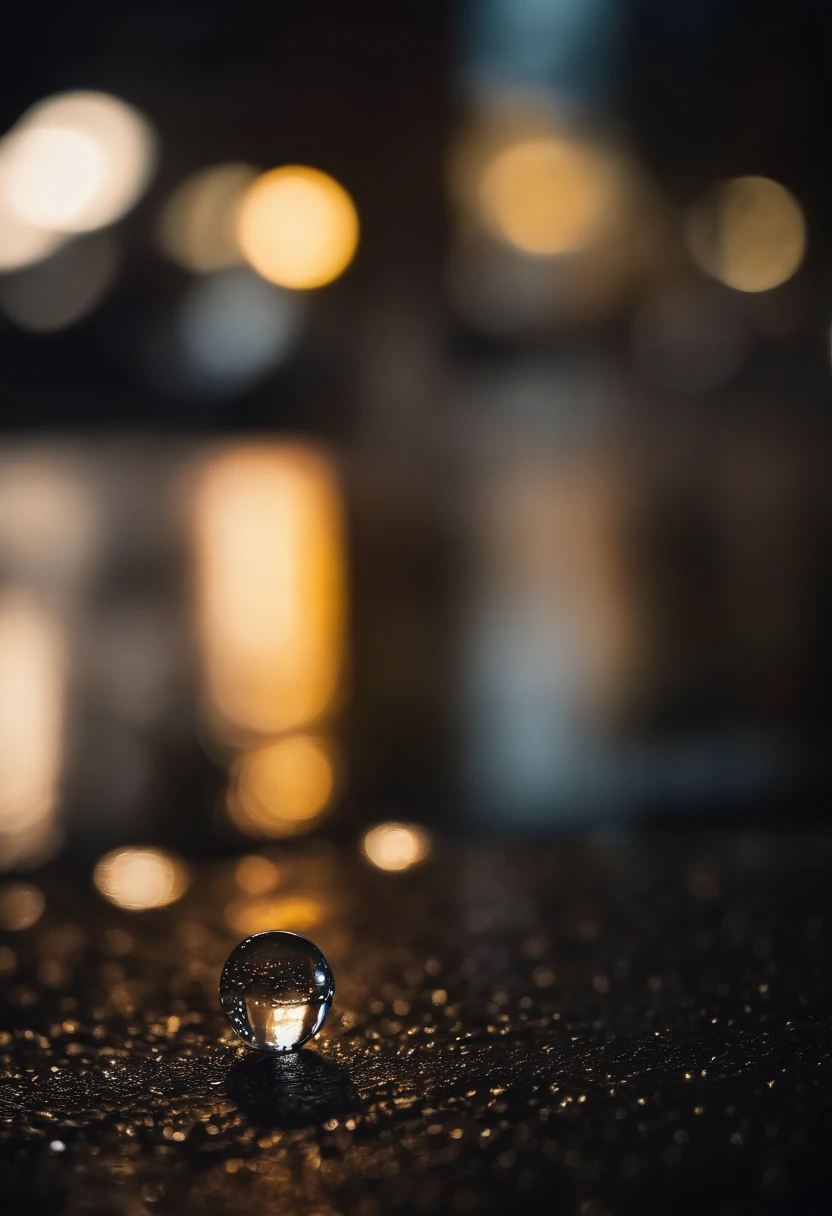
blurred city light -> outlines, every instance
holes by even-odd
[[[252,732],[267,735],[307,726],[332,708],[342,679],[345,614],[345,564],[341,502],[334,469],[325,456],[305,446],[262,442],[232,447],[206,463],[197,477],[193,498],[196,563],[196,605],[204,668],[208,716],[215,732],[235,739]]]
[[[96,518],[95,505],[85,472],[72,453],[35,449],[24,450],[7,448],[0,462],[0,563],[14,578],[61,602],[76,588],[96,550],[100,521]]]
[[[240,889],[251,895],[261,895],[270,893],[278,886],[280,879],[280,871],[274,863],[262,855],[253,854],[241,858],[237,863],[234,871],[235,881]]]
[[[134,848],[118,848],[100,859],[94,868],[93,881],[100,894],[116,906],[131,911],[138,911],[164,907],[181,898],[190,883],[187,868],[173,854],[158,848]]]
[[[159,244],[165,254],[183,267],[196,273],[206,273],[235,266],[244,261],[238,238],[238,213],[243,196],[258,174],[258,170],[245,163],[227,163],[207,167],[188,177],[169,198],[161,214],[158,231]]]
[[[0,866],[5,868],[44,861],[56,844],[56,802],[64,749],[65,654],[63,637],[50,614],[34,600],[11,592],[0,601]]]
[[[613,183],[608,164],[598,151],[569,140],[549,135],[521,140],[499,150],[485,166],[479,185],[479,208],[483,222],[492,233],[524,253],[539,256],[553,256],[577,250],[589,244],[602,228],[614,204]]]
[[[55,232],[88,232],[114,222],[135,204],[148,183],[155,164],[155,138],[145,119],[132,107],[110,95],[96,92],[70,92],[46,98],[28,110],[0,146],[0,189],[8,206],[25,224]]]
[[[225,920],[234,931],[242,936],[247,936],[279,927],[292,932],[308,932],[321,923],[325,910],[321,902],[313,896],[295,896],[232,900],[225,909]]]
[[[98,305],[114,281],[118,264],[118,250],[113,234],[104,231],[64,245],[47,258],[15,273],[0,277],[0,309],[20,327],[37,332],[57,331],[80,321]]]
[[[32,884],[23,882],[4,884],[0,889],[0,928],[9,931],[21,931],[32,927],[41,917],[45,909],[45,898],[40,889]]]
[[[362,840],[362,850],[367,860],[380,869],[388,871],[401,871],[411,868],[426,858],[431,850],[431,839],[425,828],[398,822],[389,822],[380,824],[368,830]]]
[[[338,278],[352,261],[358,244],[359,222],[353,201],[341,185],[325,173],[308,167],[292,165],[272,170],[256,180],[244,196],[239,213],[239,240],[245,257],[256,271],[271,282],[291,289],[310,289],[320,287]]]
[[[692,257],[702,270],[731,287],[744,292],[760,292],[772,289],[787,281],[800,266],[806,252],[806,228],[802,208],[793,195],[782,185],[765,177],[749,176],[722,182],[691,207],[687,218],[686,235]]]
[[[228,814],[235,826],[248,835],[267,838],[280,838],[307,831],[330,804],[335,786],[335,771],[331,749],[323,740],[299,734],[287,736],[243,754],[236,763],[228,798]]]
[[[246,268],[236,268],[207,275],[195,282],[181,302],[175,324],[176,346],[171,374],[183,386],[206,396],[220,396],[243,387],[256,380],[278,364],[293,348],[302,328],[305,310],[303,301],[296,295],[273,286]]]

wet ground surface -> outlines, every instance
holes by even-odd
[[[87,871],[58,871],[42,881],[47,910],[32,928],[3,935],[0,947],[0,1187],[4,1212],[245,1216],[250,1213],[515,1212],[535,1208],[591,1216],[644,1212],[828,1212],[827,1140],[832,1124],[832,844],[826,837],[746,835],[553,844],[528,848],[439,846],[423,865],[405,874],[378,873],[357,858],[318,846],[274,854],[274,888],[255,896],[240,889],[233,862],[196,869],[188,895],[168,909],[134,914],[111,907],[92,890]],[[298,929],[322,946],[336,977],[333,1011],[311,1047],[282,1057],[261,1056],[238,1045],[217,1000],[217,981],[228,951],[243,935],[265,928]]]

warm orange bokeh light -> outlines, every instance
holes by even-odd
[[[343,664],[345,583],[341,507],[334,470],[327,458],[304,446],[264,443],[239,446],[222,453],[204,467],[197,482],[193,505],[196,553],[196,594],[209,719],[218,732],[234,739],[253,733],[268,735],[305,727],[331,709],[339,689]]]
[[[553,136],[541,136],[522,140],[500,150],[486,165],[479,184],[479,205],[484,223],[497,236],[523,253],[538,256],[553,256],[582,248],[593,238],[608,215],[612,205],[611,175],[605,159],[596,150]]]
[[[225,910],[225,918],[230,927],[242,936],[247,936],[279,927],[294,932],[307,932],[321,923],[325,910],[321,902],[310,896],[276,897],[232,900]]]
[[[238,828],[251,836],[284,837],[306,830],[330,803],[335,785],[335,771],[330,750],[322,741],[306,735],[289,735],[244,754],[237,763],[228,801],[229,816]]]
[[[749,175],[723,182],[696,203],[688,215],[686,234],[692,258],[702,270],[737,290],[754,293],[773,289],[790,279],[802,262],[806,248],[806,228],[802,208],[790,191],[772,179]]]
[[[246,259],[259,274],[275,284],[292,289],[313,289],[324,285],[341,276],[354,257],[359,237],[359,224],[356,209],[348,193],[329,175],[306,166],[291,165],[272,170],[256,180],[243,198],[239,214],[239,242]]]
[[[255,895],[261,895],[270,893],[279,885],[280,877],[280,872],[277,866],[267,858],[257,854],[252,854],[240,859],[235,866],[235,880],[239,888],[248,894]]]
[[[362,842],[362,850],[367,860],[380,869],[394,872],[408,869],[425,859],[431,850],[430,836],[426,830],[415,825],[393,822],[380,824],[366,832]]]
[[[116,849],[101,858],[95,867],[93,878],[95,886],[104,897],[117,906],[130,911],[137,911],[165,907],[182,897],[189,884],[188,872],[184,864],[171,854],[160,848],[133,848]]]

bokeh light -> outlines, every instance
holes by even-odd
[[[257,168],[243,163],[227,163],[207,167],[188,177],[169,198],[161,214],[158,232],[159,245],[167,256],[185,268],[196,273],[206,273],[235,266],[243,261],[238,234],[238,213],[243,196],[258,175]]]
[[[243,754],[237,762],[228,799],[228,815],[239,829],[249,835],[276,838],[294,835],[309,829],[331,802],[335,786],[335,769],[331,748],[320,739],[307,735],[289,735]]]
[[[2,182],[3,165],[2,156],[2,147],[0,143],[0,273],[7,273],[36,263],[56,250],[66,239],[60,234],[37,228],[23,222],[9,207],[8,199],[4,194]]]
[[[345,562],[341,503],[334,468],[326,457],[308,447],[293,444],[254,443],[231,447],[203,465],[196,480],[193,499],[196,565],[196,603],[205,677],[207,717],[216,734],[232,740],[253,733],[272,735],[307,726],[332,708],[342,680],[345,620]]]
[[[597,235],[609,213],[613,202],[611,173],[605,160],[597,150],[553,135],[521,140],[499,150],[484,167],[479,185],[479,206],[483,222],[494,235],[527,255],[553,256],[583,248]]]
[[[353,201],[340,184],[327,174],[304,166],[292,165],[272,170],[256,180],[244,196],[239,213],[239,241],[245,257],[256,271],[271,282],[291,289],[310,289],[320,287],[338,278],[352,261],[358,244],[359,222]]]
[[[242,937],[274,929],[276,925],[288,931],[305,933],[317,927],[322,921],[325,909],[321,901],[311,895],[295,895],[278,898],[241,899],[230,901],[225,910],[225,920],[231,928]]]
[[[234,875],[237,886],[246,893],[252,895],[261,895],[271,893],[278,886],[280,879],[280,872],[277,866],[267,858],[258,854],[251,854],[240,859],[235,866]]]
[[[379,869],[394,872],[406,870],[418,864],[427,857],[431,849],[430,835],[423,827],[399,822],[386,822],[369,829],[363,837],[362,850],[367,860]]]
[[[18,593],[8,593],[0,602],[0,867],[34,864],[47,858],[56,840],[56,806],[64,746],[65,647],[62,633],[49,612],[35,600]]]
[[[99,304],[114,281],[118,264],[118,250],[113,234],[104,231],[65,245],[49,257],[12,275],[0,277],[0,309],[20,327],[36,332],[51,332],[63,329],[83,319]]]
[[[174,371],[184,385],[206,396],[220,396],[248,385],[276,366],[293,348],[302,328],[305,309],[302,301],[294,294],[271,285],[245,267],[204,276],[193,284],[181,303],[175,325],[176,346]]]
[[[156,160],[155,139],[149,125],[136,109],[108,94],[95,92],[70,92],[46,98],[28,110],[0,146],[0,189],[8,206],[23,222],[34,227],[64,233],[90,231],[114,222],[135,204],[150,179]]]
[[[765,177],[749,176],[732,179],[720,184],[692,206],[687,219],[686,234],[691,255],[699,267],[711,276],[740,291],[756,293],[772,289],[787,281],[800,266],[806,252],[806,225],[800,204],[784,186]]]
[[[4,884],[0,889],[0,928],[9,931],[21,931],[32,927],[42,916],[46,906],[44,896],[41,890],[32,884],[24,882]]]
[[[83,577],[96,550],[100,522],[96,516],[94,500],[88,480],[73,453],[33,449],[25,453],[8,448],[0,460],[0,563],[22,582],[42,588],[59,597],[66,594],[78,578]]]
[[[181,898],[190,883],[186,866],[172,854],[161,849],[131,847],[113,850],[98,861],[94,870],[93,881],[100,894],[116,906],[131,911],[138,911],[164,907]]]

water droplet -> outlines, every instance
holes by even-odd
[[[332,972],[322,952],[308,938],[286,931],[266,931],[247,938],[233,950],[224,967],[220,982],[221,1003],[236,1033],[250,1046],[262,1051],[281,1052],[296,1050],[318,1032],[330,1007],[334,992]]]

